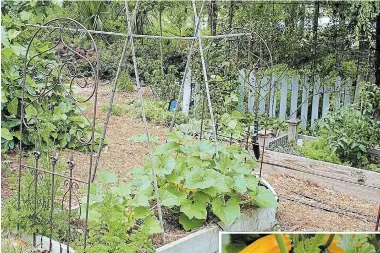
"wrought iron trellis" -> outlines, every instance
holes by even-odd
[[[25,112],[42,104],[47,105],[48,111],[53,119],[55,108],[59,107],[59,98],[51,99],[54,90],[59,89],[63,92],[62,96],[69,97],[73,107],[77,108],[88,125],[90,134],[86,134],[84,130],[78,129],[73,138],[89,151],[88,177],[84,180],[73,176],[75,166],[73,153],[71,153],[67,164],[67,170],[63,173],[57,170],[58,154],[54,147],[45,148],[40,146],[41,138],[50,138],[46,136],[39,136],[34,139],[36,147],[33,153],[34,157],[34,165],[29,165],[23,155],[23,138],[20,138],[20,153],[19,157],[17,209],[19,211],[25,205],[32,203],[33,209],[33,214],[30,218],[33,224],[36,225],[46,221],[39,220],[39,212],[49,210],[50,213],[46,231],[50,231],[48,248],[52,253],[53,241],[53,234],[55,222],[54,218],[57,213],[65,213],[67,231],[61,231],[64,241],[59,241],[60,251],[70,252],[70,244],[72,233],[75,228],[74,220],[82,214],[82,206],[78,196],[79,184],[87,186],[86,204],[84,212],[84,224],[79,225],[83,230],[83,245],[86,249],[88,212],[93,161],[95,124],[99,65],[99,53],[95,42],[92,36],[82,24],[70,18],[57,18],[46,23],[45,26],[52,26],[56,28],[48,30],[41,27],[34,33],[27,47],[23,72],[22,86],[21,119],[22,123],[20,127],[21,137],[25,137],[31,131],[37,132],[42,129],[40,115],[36,113],[28,113],[27,118]],[[49,191],[49,200],[41,199],[39,188],[41,184],[46,182],[51,187]],[[43,152],[52,152],[50,159],[50,167],[42,168],[39,162]],[[28,192],[26,198],[23,192],[24,188],[23,181],[28,170],[32,173],[33,178],[25,190]],[[37,230],[33,235],[33,247],[42,246],[43,242],[43,237],[37,237],[42,231]],[[82,103],[92,102],[92,118],[88,117],[81,108]],[[80,44],[85,41],[90,44],[85,52],[79,48],[75,48],[73,42]],[[90,89],[89,95],[83,98],[76,94],[82,89]],[[49,44],[48,48],[39,47],[41,41]],[[59,187],[62,191],[61,197],[56,194]],[[77,205],[74,212],[73,205],[76,201]],[[57,203],[62,207],[57,209]]]

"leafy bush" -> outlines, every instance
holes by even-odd
[[[147,120],[157,124],[169,126],[172,119],[174,112],[172,111],[168,111],[168,106],[169,102],[167,102],[156,100],[149,100],[145,99],[144,102],[144,106],[146,118]],[[141,116],[141,110],[138,102],[134,102],[131,107],[131,111],[134,116],[138,118],[142,117]],[[178,111],[177,114],[176,119],[176,123],[180,124],[186,122],[187,120],[187,116],[180,111]]]
[[[120,76],[118,83],[119,90],[126,91],[134,91],[135,89],[135,85],[133,81],[128,74],[124,73],[123,72]]]
[[[350,107],[344,107],[326,115],[318,124],[320,133],[323,138],[327,139],[328,146],[335,152],[342,162],[347,162],[355,166],[364,166],[368,164],[368,160],[366,157],[367,149],[372,147],[380,142],[380,121],[374,119],[367,115],[363,114],[357,109]]]
[[[7,1],[2,6],[2,59],[1,64],[2,70],[1,81],[1,134],[2,152],[13,149],[20,138],[20,127],[22,88],[22,68],[25,56],[27,39],[32,34],[25,32],[25,24],[43,22],[47,11],[54,9],[54,5],[50,3],[38,2],[21,2]],[[22,139],[25,145],[35,144],[62,147],[76,148],[86,150],[77,139],[81,138],[85,139],[89,137],[91,127],[88,121],[80,115],[79,109],[75,105],[66,91],[67,87],[63,85],[45,84],[43,77],[38,82],[27,75],[26,80],[25,104],[30,104],[33,100],[35,102],[25,108],[25,118],[30,120],[29,124],[31,127],[30,131],[26,131]],[[46,67],[56,63],[54,51],[50,51],[42,56],[34,58],[32,67],[28,68],[28,73],[45,73]],[[35,38],[31,52],[35,54],[45,51],[51,45]],[[45,85],[49,85],[49,91],[40,101],[35,101],[36,90],[41,90]],[[51,73],[53,83],[58,83],[56,72]]]
[[[327,139],[325,138],[317,138],[319,139],[315,141],[313,140],[304,140],[302,144],[302,146],[297,146],[297,150],[306,157],[308,158],[339,164],[341,163],[340,160],[332,149],[328,146]]]
[[[158,146],[155,150],[153,160],[157,175],[161,205],[171,209],[173,213],[179,213],[179,221],[186,231],[202,225],[208,218],[210,214],[217,216],[224,224],[231,225],[240,215],[241,204],[256,205],[260,207],[266,207],[276,205],[276,201],[273,194],[264,187],[258,185],[259,179],[251,173],[257,165],[250,154],[245,150],[237,146],[226,146],[219,144],[219,158],[217,158],[213,144],[207,140],[197,141],[179,132],[173,132],[168,135],[167,143]],[[133,169],[134,180],[145,187],[140,187],[140,192],[136,193],[135,198],[138,203],[145,203],[151,196],[151,184],[146,182],[151,178],[151,163],[148,159],[143,168]]]

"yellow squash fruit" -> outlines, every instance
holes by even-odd
[[[277,243],[277,241],[274,234],[272,234],[263,237],[257,240],[239,252],[242,253],[280,253],[280,249]],[[282,235],[286,246],[287,250],[290,251],[292,247],[292,242],[289,235]]]

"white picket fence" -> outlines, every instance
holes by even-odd
[[[283,120],[290,119],[300,119],[302,128],[305,130],[309,123],[312,127],[317,120],[326,114],[330,109],[333,102],[338,107],[350,104],[359,100],[360,85],[352,86],[352,82],[349,78],[344,79],[337,77],[334,84],[321,84],[321,80],[319,76],[312,77],[306,76],[301,81],[299,76],[293,76],[289,79],[287,75],[282,75],[278,80],[274,72],[271,77],[266,75],[257,76],[254,70],[250,71],[247,76],[244,70],[239,70],[239,97],[238,110],[243,111],[243,101],[247,98],[248,112],[253,113],[256,111],[260,114],[264,114],[269,107],[269,117],[278,117]],[[309,112],[309,105],[311,102],[311,112]],[[287,106],[290,101],[290,111]],[[301,103],[299,103],[299,95],[301,98]],[[246,97],[246,90],[249,90]]]
[[[249,113],[265,114],[269,110],[269,117],[277,117],[283,120],[293,120],[297,119],[301,120],[301,126],[304,130],[309,125],[313,126],[318,119],[323,117],[330,109],[333,102],[337,108],[354,102],[358,102],[360,89],[358,84],[353,88],[350,78],[344,79],[338,76],[333,84],[327,83],[321,84],[321,78],[317,75],[313,77],[306,76],[301,80],[299,76],[288,77],[285,73],[278,78],[274,72],[271,76],[266,75],[260,75],[256,74],[254,69],[248,72],[240,69],[238,77],[239,89],[238,87],[239,97],[237,109],[243,112],[245,111],[244,105],[246,100]],[[188,115],[191,96],[194,95],[194,105],[196,106],[200,100],[200,96],[199,92],[200,86],[192,77],[191,69],[189,70],[185,79],[182,103],[182,112]],[[191,90],[191,85],[194,81],[195,87],[193,93]],[[309,104],[311,104],[311,111],[309,111]],[[302,99],[299,104],[299,97]]]

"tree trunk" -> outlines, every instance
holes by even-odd
[[[319,3],[320,2],[316,1],[314,3],[314,9],[313,26],[313,63],[314,64],[313,68],[315,68],[316,61],[316,57],[318,42],[318,28],[319,10]]]
[[[375,60],[374,64],[375,70],[375,76],[376,80],[375,82],[378,87],[380,87],[380,14],[378,14],[376,18],[376,39],[375,37],[376,43],[375,54],[374,56]]]
[[[209,13],[209,22],[211,34],[214,36],[216,35],[217,19],[217,5],[216,0],[211,0],[210,4]]]

